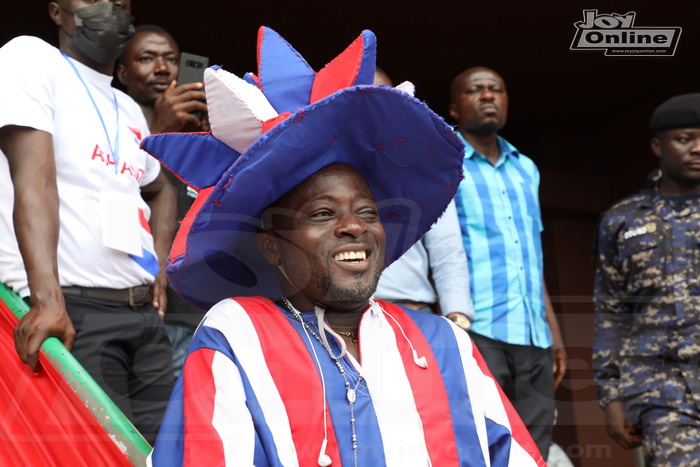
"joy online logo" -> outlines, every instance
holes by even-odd
[[[674,56],[681,32],[681,27],[634,27],[636,12],[629,12],[623,15],[614,13],[610,14],[598,14],[598,10],[583,10],[583,20],[575,23],[576,31],[570,50],[605,50],[605,56],[619,56],[654,57]]]

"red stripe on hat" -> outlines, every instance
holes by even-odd
[[[170,258],[173,260],[181,256],[185,253],[187,245],[187,237],[193,222],[200,209],[215,187],[214,186],[200,190],[197,197],[181,222],[181,224],[172,245],[170,253]]]
[[[139,220],[142,227],[144,229],[150,234],[151,234],[151,230],[148,221],[145,216],[145,212],[140,208],[138,209],[139,213]]]
[[[381,301],[382,308],[396,320],[386,317],[396,336],[396,341],[412,390],[418,413],[421,419],[427,448],[432,464],[442,466],[459,465],[459,461],[450,411],[450,407],[445,386],[442,382],[442,376],[436,360],[428,343],[423,334],[414,322],[399,306]],[[418,357],[425,357],[429,368],[421,368],[414,363],[412,349],[400,331],[397,321],[415,349]]]
[[[246,311],[256,329],[267,365],[285,407],[292,431],[292,435],[300,466],[317,465],[319,453],[323,439],[323,416],[327,417],[327,444],[326,453],[331,459],[334,465],[342,465],[329,411],[323,412],[323,389],[316,365],[308,351],[304,342],[305,336],[299,334],[275,305],[270,301],[261,297],[235,298]],[[318,358],[327,357],[325,353]]]
[[[224,458],[223,443],[218,433],[212,424],[214,413],[216,389],[214,379],[211,371],[215,350],[203,348],[188,355],[184,368],[184,431],[185,435],[184,446],[184,465],[215,465]]]
[[[320,71],[316,75],[311,92],[310,103],[313,103],[342,89],[353,85],[360,70],[364,49],[364,36],[360,35],[357,39],[350,44],[347,48]]]
[[[532,458],[536,462],[538,466],[545,466],[546,464],[538,448],[524,424],[500,386],[493,376],[478,349],[472,340],[472,348],[473,356],[483,374],[493,380],[496,387],[498,388],[499,394],[509,420],[511,433],[513,438]]]

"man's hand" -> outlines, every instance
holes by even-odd
[[[15,347],[21,361],[36,369],[39,349],[46,337],[58,337],[70,351],[75,339],[75,331],[65,309],[64,299],[59,283],[58,274],[57,251],[59,227],[59,204],[52,134],[28,127],[6,126],[0,129],[0,148],[7,157],[14,188],[14,207],[13,222],[31,293],[31,309],[20,321],[15,330]]]
[[[553,362],[554,382],[554,386],[555,390],[557,389],[563,379],[566,372],[567,366],[566,362],[568,357],[565,347],[556,347],[556,345],[553,349]]]
[[[151,290],[153,297],[153,305],[157,310],[160,317],[163,319],[167,311],[167,297],[166,293],[167,283],[167,278],[163,268],[162,267],[151,286]]]
[[[553,344],[553,365],[554,389],[556,390],[561,382],[566,372],[566,368],[567,354],[558,322],[548,292],[546,285],[543,278],[545,309],[545,316],[551,333]]]
[[[178,227],[176,197],[174,189],[163,172],[161,171],[153,182],[142,188],[142,196],[151,208],[151,215],[149,223],[153,237],[156,254],[159,260],[159,271],[150,287],[153,297],[153,305],[158,311],[162,319],[165,315],[167,310],[167,297],[166,293],[167,279],[165,272],[168,254],[176,231]]]
[[[150,129],[153,134],[160,133],[186,131],[208,131],[206,120],[191,113],[196,110],[205,115],[207,111],[207,106],[205,102],[205,94],[202,90],[203,83],[189,83],[178,87],[174,81],[154,103],[154,114]]]
[[[631,449],[642,445],[642,438],[639,429],[630,423],[627,414],[627,410],[623,403],[619,401],[614,401],[607,405],[605,411],[605,415],[608,434],[625,449]]]
[[[46,338],[51,337],[58,337],[67,349],[71,350],[75,339],[76,333],[69,317],[66,312],[62,294],[59,293],[44,303],[32,299],[32,307],[19,322],[14,331],[15,345],[16,351],[22,362],[28,364],[34,372],[38,373],[37,366],[40,348]]]
[[[462,329],[466,331],[470,329],[471,322],[467,316],[462,313],[458,312],[450,312],[445,317],[449,319]]]

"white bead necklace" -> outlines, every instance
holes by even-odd
[[[281,297],[282,306],[297,319],[302,325],[325,349],[331,357],[339,371],[344,381],[346,390],[346,396],[349,404],[352,439],[353,456],[354,462],[354,467],[358,466],[358,447],[355,423],[354,405],[357,396],[356,393],[363,379],[362,374],[358,375],[357,382],[353,388],[347,378],[345,369],[340,360],[333,357],[333,353],[329,347],[323,340],[302,318],[300,313],[289,301],[286,297]],[[323,371],[322,370],[319,362],[319,371]]]

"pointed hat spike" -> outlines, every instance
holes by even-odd
[[[359,37],[325,67],[317,73],[311,93],[310,103],[315,102],[341,89],[356,85],[373,85],[376,57],[376,36],[370,31],[365,29]]]
[[[210,124],[212,135],[239,153],[243,153],[263,132],[263,122],[279,116],[259,89],[231,73],[224,70],[208,68],[205,72],[205,84]]]
[[[272,105],[278,113],[293,112],[300,108],[308,105],[315,74],[313,70],[302,56],[285,40],[275,31],[266,27],[260,27],[258,35],[258,76],[261,88]]]

